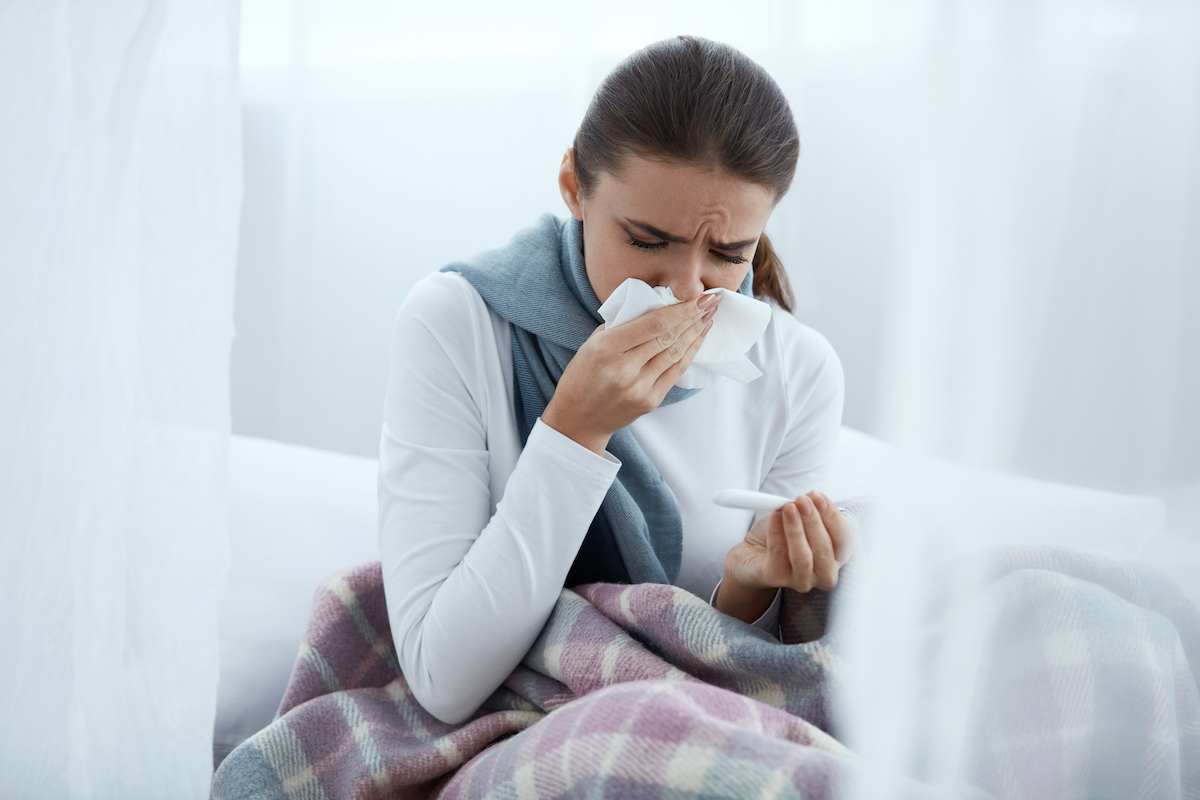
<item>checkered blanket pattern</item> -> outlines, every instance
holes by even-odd
[[[657,798],[840,797],[857,760],[834,736],[839,698],[847,691],[839,625],[829,622],[830,594],[787,595],[782,628],[786,645],[721,614],[697,597],[672,586],[595,584],[564,592],[540,637],[524,660],[472,719],[458,726],[442,723],[419,707],[400,673],[389,633],[379,564],[374,563],[336,573],[320,587],[294,672],[276,720],[229,755],[214,778],[212,798],[450,798],[653,797]],[[1141,566],[1095,554],[1015,545],[990,552],[974,569],[982,585],[965,601],[948,580],[932,584],[925,649],[933,664],[964,604],[973,606],[990,627],[980,651],[978,684],[965,734],[977,744],[964,778],[997,797],[1194,797],[1200,794],[1200,611],[1169,579]],[[904,796],[936,795],[906,778]],[[853,568],[832,595],[854,591]],[[937,718],[920,734],[938,742]]]
[[[950,747],[949,737],[970,743],[963,753],[970,783],[999,798],[1200,798],[1200,609],[1175,581],[1158,569],[1103,554],[1064,548],[1015,545],[995,548],[973,563],[957,563],[937,572],[928,596],[925,675],[931,683],[927,695],[935,695],[941,656],[958,649],[957,669],[970,666],[972,690],[959,710],[942,694],[941,721],[929,713],[913,736],[930,748]],[[945,722],[960,713],[958,727]],[[964,648],[963,641],[974,638],[974,648]]]

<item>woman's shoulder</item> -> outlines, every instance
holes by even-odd
[[[489,320],[489,309],[477,291],[462,274],[455,272],[434,272],[419,280],[409,291],[401,305],[397,318],[397,325],[419,324],[438,336],[461,337],[476,331]]]
[[[828,339],[816,330],[803,323],[772,300],[768,302],[772,307],[771,322],[759,343],[761,347],[756,361],[765,374],[773,374],[781,387],[789,418],[804,426],[817,415],[834,420],[830,424],[836,427],[840,418],[845,389],[844,374],[839,357]]]
[[[422,351],[419,357],[423,364],[438,349],[461,369],[473,369],[480,355],[495,349],[495,330],[487,305],[467,279],[458,272],[434,272],[419,280],[409,291],[402,303],[396,317],[393,335],[393,353],[402,353],[416,349]]]
[[[465,314],[478,315],[481,309],[486,317],[487,307],[479,294],[467,279],[461,273],[437,271],[425,276],[410,289],[401,306],[401,314],[416,316],[423,319],[438,320]]]
[[[772,310],[771,320],[760,342],[764,357],[778,362],[790,376],[802,371],[809,374],[835,372],[841,377],[841,364],[836,352],[826,337],[816,330],[806,325],[772,299],[765,299]]]

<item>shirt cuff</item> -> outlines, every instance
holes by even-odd
[[[547,449],[574,466],[596,476],[612,481],[623,463],[606,451],[603,455],[597,454],[545,423],[539,417],[530,433],[526,446],[533,444]]]
[[[783,588],[779,588],[771,604],[758,619],[751,624],[755,627],[766,632],[778,640],[781,639],[779,627]],[[709,603],[715,607],[715,597],[723,579],[721,578],[711,593]]]

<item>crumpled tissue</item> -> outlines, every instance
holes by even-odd
[[[704,294],[719,293],[722,297],[712,321],[712,327],[688,369],[677,382],[677,386],[687,389],[707,387],[723,376],[745,384],[763,375],[745,354],[765,331],[771,316],[771,307],[766,303],[724,288],[708,289]],[[608,328],[616,327],[651,311],[680,302],[669,287],[651,287],[640,279],[629,278],[618,287],[598,310]]]

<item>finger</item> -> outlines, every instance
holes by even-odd
[[[806,538],[801,513],[798,507],[800,499],[781,508],[787,540],[792,577],[789,585],[797,591],[806,592],[813,588],[813,555]]]
[[[662,355],[662,362],[666,365],[655,369],[654,374],[660,374],[671,364],[679,360],[689,345],[692,339],[716,313],[715,304],[709,306],[697,320],[689,316],[685,321],[672,330],[639,345],[625,353],[634,358],[639,367],[643,367]]]
[[[791,572],[786,535],[784,531],[784,525],[781,511],[776,511],[771,514],[767,535],[767,550],[766,571],[763,577],[766,583],[777,586],[788,583]]]
[[[815,493],[798,498],[794,505],[800,510],[806,539],[812,552],[813,573],[815,586],[824,590],[830,590],[836,585],[838,566],[835,557],[832,541],[814,500]]]
[[[688,326],[701,318],[713,302],[705,299],[715,295],[703,295],[695,301],[674,304],[647,313],[631,321],[609,330],[608,344],[619,352],[627,352],[643,344],[668,339],[663,347],[669,346],[674,339],[670,334],[677,329],[685,330]],[[703,301],[704,307],[697,305]]]
[[[851,554],[853,541],[853,532],[852,527],[829,497],[822,492],[815,492],[814,502],[832,542],[836,562],[840,565],[845,564],[849,559]]]
[[[700,326],[698,332],[689,332],[689,336],[695,333],[695,338],[691,340],[687,347],[679,358],[672,362],[665,360],[666,352],[643,368],[647,375],[653,375],[659,370],[658,374],[654,381],[654,394],[664,396],[683,375],[691,364],[702,345],[712,325],[712,321],[708,320]]]
[[[639,370],[644,370],[646,375],[655,380],[664,371],[683,357],[694,340],[703,330],[710,318],[706,315],[697,320],[691,321],[681,329],[672,331],[652,341],[643,344],[625,354],[636,362]],[[662,346],[669,341],[666,347]]]

